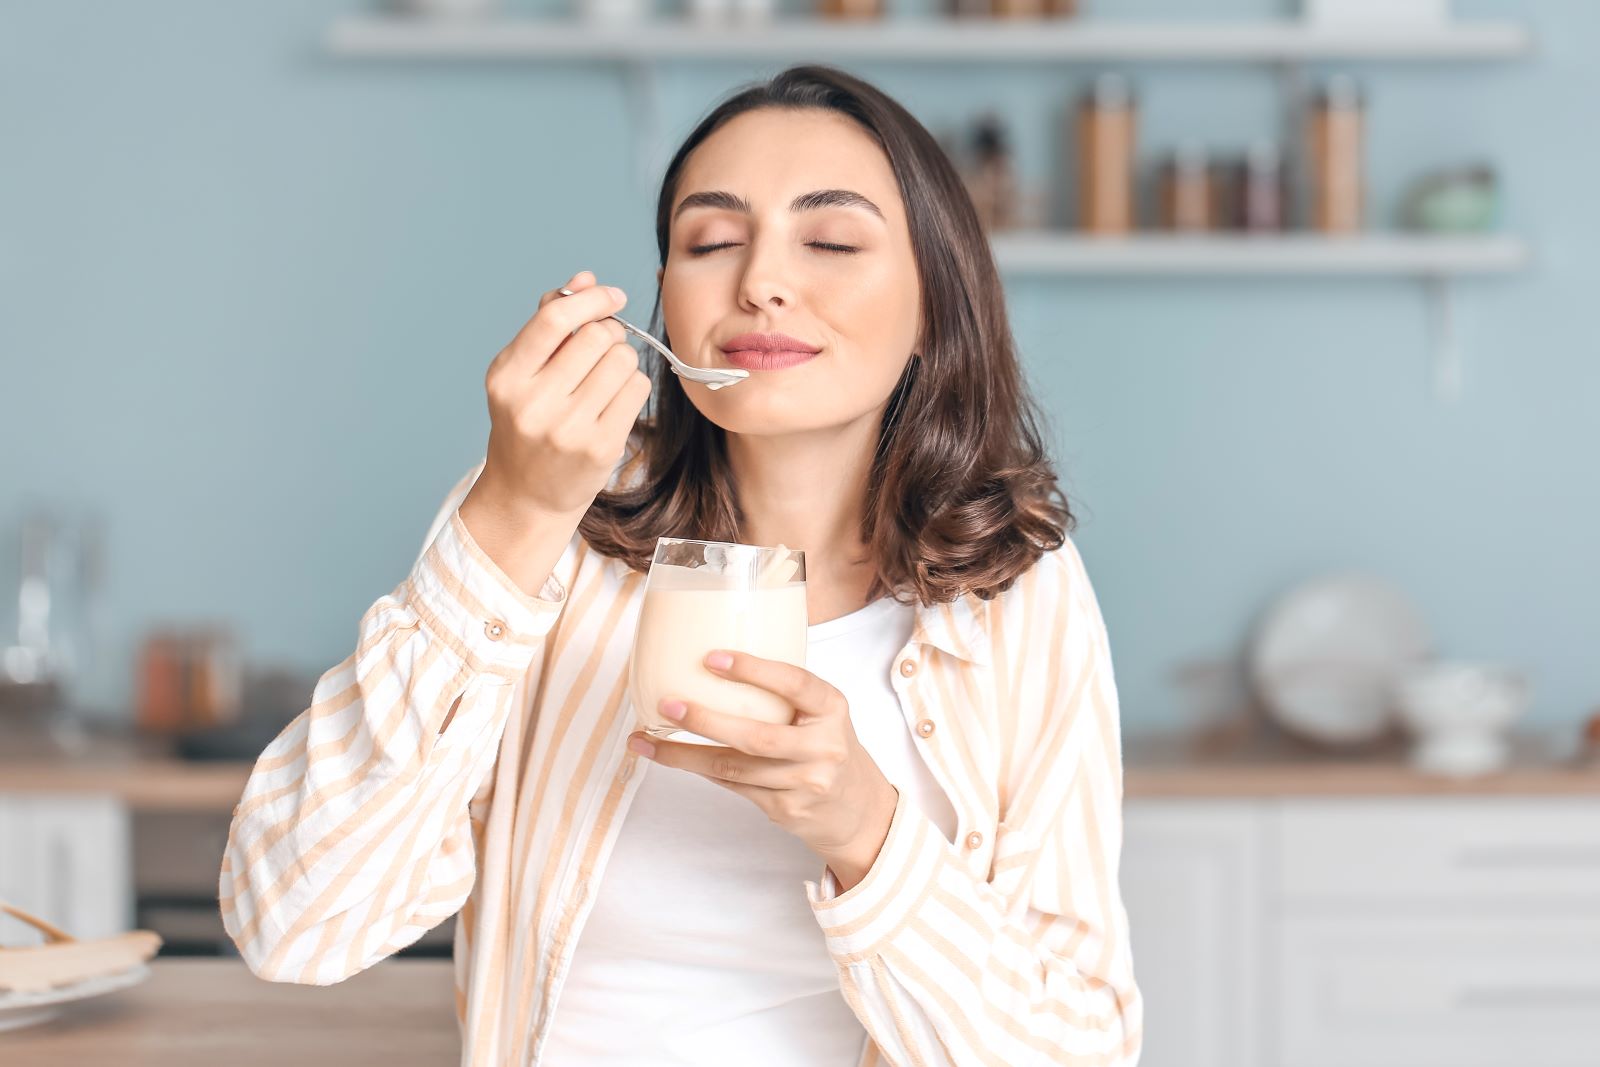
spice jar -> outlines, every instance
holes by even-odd
[[[230,629],[219,624],[187,628],[163,628],[154,631],[142,641],[138,656],[138,701],[136,721],[141,730],[170,733],[225,725],[238,719],[242,703],[242,672],[237,642]]]
[[[1254,143],[1245,154],[1215,161],[1211,172],[1212,212],[1213,226],[1223,230],[1258,232],[1278,231],[1287,227],[1288,199],[1287,168],[1277,147],[1268,140]]]
[[[1125,234],[1132,230],[1134,222],[1134,163],[1137,129],[1137,101],[1127,80],[1116,74],[1105,74],[1096,79],[1077,107],[1077,138],[1079,170],[1079,225],[1084,231],[1096,234]]]
[[[140,729],[155,732],[172,731],[182,727],[185,707],[184,661],[181,635],[171,630],[163,629],[152,632],[142,641],[137,658],[137,690],[136,723]]]
[[[973,168],[965,180],[981,223],[986,231],[1010,229],[1017,224],[1018,186],[1004,124],[998,116],[991,113],[979,119],[973,131]]]
[[[210,625],[199,628],[189,636],[188,709],[186,727],[196,729],[224,725],[237,720],[241,703],[241,672],[236,642],[231,631],[226,626]]]
[[[1365,195],[1364,160],[1365,104],[1362,92],[1355,80],[1347,76],[1336,76],[1323,85],[1313,98],[1307,132],[1307,147],[1311,200],[1311,228],[1326,233],[1347,233],[1359,231],[1363,224]]]
[[[1580,738],[1578,750],[1574,758],[1580,766],[1600,772],[1600,707],[1597,707],[1584,724]]]
[[[819,16],[825,19],[872,19],[881,18],[884,14],[883,0],[821,0],[818,9]]]
[[[946,0],[945,9],[951,17],[1004,18],[1061,18],[1075,16],[1078,12],[1078,0]]]
[[[1031,18],[1070,17],[1076,14],[1076,0],[986,0],[990,15],[997,18]]]
[[[1207,158],[1203,147],[1190,143],[1170,152],[1160,164],[1157,175],[1158,227],[1183,232],[1205,231],[1213,227],[1213,202]]]

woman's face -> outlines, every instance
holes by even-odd
[[[680,174],[670,227],[669,253],[661,276],[663,316],[675,352],[694,365],[712,367],[751,366],[752,354],[723,351],[730,340],[748,333],[782,333],[819,350],[794,365],[751,370],[747,380],[718,391],[687,384],[689,398],[704,415],[730,432],[754,435],[779,434],[841,426],[882,410],[915,347],[921,318],[919,286],[904,204],[887,158],[872,138],[846,116],[831,112],[765,109],[741,113],[695,148]]]

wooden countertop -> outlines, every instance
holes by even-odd
[[[1359,753],[1331,754],[1281,737],[1265,736],[1246,741],[1207,745],[1186,736],[1132,738],[1124,745],[1125,795],[1128,799],[1143,798],[1479,796],[1600,796],[1600,766],[1580,766],[1568,758],[1557,758],[1547,740],[1536,736],[1513,737],[1510,763],[1501,771],[1476,777],[1456,779],[1425,773],[1408,764],[1406,742],[1394,738]]]
[[[252,764],[228,762],[194,762],[168,758],[133,758],[111,761],[76,761],[59,757],[53,759],[14,763],[0,762],[0,793],[111,793],[120,796],[134,811],[191,812],[231,812],[241,798]]]
[[[199,761],[177,758],[173,741],[163,737],[119,734],[87,734],[66,747],[38,728],[0,732],[0,794],[109,793],[118,796],[136,812],[231,812],[242,796],[253,762],[240,760]]]
[[[1124,744],[1126,798],[1185,797],[1520,795],[1600,795],[1600,767],[1582,768],[1553,756],[1547,743],[1538,737],[1517,737],[1512,764],[1504,771],[1472,779],[1454,780],[1421,773],[1407,765],[1403,741],[1393,741],[1358,754],[1328,754],[1282,738],[1264,737],[1241,742],[1205,743],[1177,735],[1129,737]],[[241,797],[251,764],[244,762],[196,762],[177,759],[145,747],[102,740],[82,755],[71,757],[44,751],[0,756],[0,793],[110,792],[119,795],[136,811],[230,813]]]
[[[0,1035],[0,1063],[31,1067],[242,1067],[343,1067],[355,1063],[378,1063],[388,1067],[434,1067],[458,1062],[460,1055],[450,960],[388,960],[337,985],[321,987],[270,983],[257,979],[239,960],[156,959],[150,978],[137,987],[66,1006],[63,1014],[46,1023]]]

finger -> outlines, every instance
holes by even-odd
[[[506,373],[521,376],[530,376],[541,368],[567,340],[586,323],[602,320],[626,306],[626,297],[620,289],[595,284],[568,297],[561,297],[541,307],[508,344],[505,365]]]
[[[597,422],[602,412],[626,381],[638,368],[638,355],[626,342],[618,342],[606,350],[572,392],[568,404],[569,416],[572,420],[590,424]]]
[[[795,785],[796,766],[786,761],[766,759],[748,755],[726,747],[656,740],[652,740],[656,750],[652,760],[661,765],[692,772],[716,781],[736,783],[767,790],[788,789]]]
[[[529,392],[558,400],[564,411],[572,394],[614,346],[623,345],[626,333],[615,320],[604,319],[583,324],[573,336],[562,342],[550,360],[529,380],[535,387]],[[632,355],[633,364],[637,366],[637,355]]]
[[[731,650],[716,650],[706,656],[705,665],[720,677],[753,685],[784,698],[799,711],[813,717],[848,713],[848,706],[839,691],[802,667]]]
[[[793,762],[807,762],[821,759],[826,755],[814,731],[802,730],[792,725],[766,722],[711,709],[699,704],[668,698],[662,700],[659,709],[663,717],[675,721],[685,730],[731,747],[739,753],[760,758]],[[670,713],[675,705],[682,708],[681,718]]]
[[[635,423],[649,398],[654,386],[649,376],[642,371],[635,371],[608,404],[599,417],[598,426],[608,439],[624,439]]]
[[[585,270],[577,273],[562,286],[545,291],[539,298],[536,308],[541,309],[553,300],[562,299],[561,288],[566,288],[576,291],[592,288],[597,282],[592,272]],[[489,372],[493,373],[512,357],[513,345],[508,343],[491,362]],[[522,329],[528,328],[526,323]]]
[[[537,306],[541,308],[554,299],[563,298],[559,288],[566,288],[576,291],[587,289],[596,284],[596,279],[592,272],[585,270],[577,273],[562,286],[547,291],[541,295]]]

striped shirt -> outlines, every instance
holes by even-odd
[[[572,953],[640,775],[625,742],[636,726],[624,689],[644,577],[574,536],[537,597],[520,590],[474,541],[456,510],[483,467],[480,462],[447,495],[408,577],[361,616],[355,652],[320,678],[310,704],[260,754],[233,815],[218,885],[224,925],[252,972],[270,981],[333,984],[394,953],[459,911],[454,944],[456,999],[465,1067],[537,1067]],[[1069,538],[996,597],[917,606],[914,632],[896,662],[893,685],[924,757],[958,814],[954,843],[906,796],[897,805],[880,853],[862,881],[844,893],[819,858],[818,878],[794,887],[807,898],[847,1002],[869,1035],[856,1065],[1133,1065],[1139,1056],[1142,1011],[1119,884],[1122,776],[1117,696],[1105,626],[1080,556]]]

